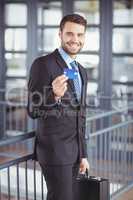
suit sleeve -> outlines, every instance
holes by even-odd
[[[88,157],[87,152],[87,144],[85,136],[86,128],[86,117],[83,117],[82,124],[82,137],[81,141],[82,151],[82,158],[87,158]],[[86,112],[85,110],[84,112]]]
[[[87,112],[86,114],[87,110],[86,104],[87,92],[87,85],[88,79],[87,78],[87,74],[86,70],[84,70],[85,74],[85,77],[86,81],[84,82],[86,82],[85,86],[84,95],[84,100],[82,109],[81,113],[82,117],[82,129],[83,133],[82,137],[83,135],[82,139],[81,144],[82,142],[82,158],[87,158],[88,157],[87,152],[87,144],[85,136],[86,130],[86,124]]]
[[[44,63],[42,63],[40,58],[36,59],[32,64],[29,76],[28,89],[28,101],[27,110],[30,117],[34,119],[37,118],[42,117],[44,116],[46,111],[56,106],[55,100],[54,99],[54,95],[52,90],[51,79],[50,74],[47,68]]]

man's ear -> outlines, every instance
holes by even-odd
[[[61,31],[60,29],[58,34],[61,39]]]

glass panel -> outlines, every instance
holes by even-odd
[[[98,51],[99,49],[99,32],[98,28],[87,28],[86,33],[86,37],[84,46],[82,50],[83,51],[88,51],[86,50],[93,51]]]
[[[96,95],[97,94],[98,84],[94,82],[88,82],[87,87],[87,95]]]
[[[82,15],[87,19],[89,25],[90,24],[99,24],[99,1],[95,0],[93,1],[87,0],[89,1],[75,1],[74,4],[74,12],[75,12]]]
[[[113,80],[120,81],[120,82],[124,82],[133,81],[133,57],[128,57],[124,56],[126,57],[114,57],[113,60]]]
[[[15,79],[7,79],[6,82],[6,100],[12,102],[24,102],[24,100],[26,101],[27,90],[26,87],[27,83],[26,79],[19,79],[13,78]]]
[[[114,1],[114,14],[113,18],[114,24],[119,24],[117,25],[124,24],[133,24],[133,0],[129,0],[123,1],[125,0],[121,1],[123,0],[119,1]]]
[[[6,4],[5,9],[5,23],[8,25],[13,26],[26,25],[27,23],[27,6],[24,4],[17,4],[11,3],[13,4]]]
[[[15,53],[17,54],[6,53],[5,55],[6,59],[7,71],[7,75],[10,76],[26,76],[26,56],[25,54],[21,54]]]
[[[88,76],[90,79],[97,79],[98,77],[98,68],[99,60],[99,56],[95,55],[88,55],[78,54],[76,60],[79,61],[80,64],[84,66],[83,67],[87,68]]]
[[[98,107],[99,103],[99,100],[97,95],[98,85],[96,82],[88,82],[87,87],[87,94],[86,101],[87,109],[89,106],[89,110],[90,108],[94,108]],[[89,114],[88,112],[87,114]]]
[[[127,83],[127,85],[121,84],[114,84],[112,88],[113,94],[114,97],[118,97],[119,99],[120,100],[115,100],[112,102],[116,109],[116,105],[119,109],[120,108],[127,106],[131,103],[132,106],[133,100],[133,85],[131,86],[130,84],[130,87]]]
[[[133,34],[133,28],[127,29],[126,27],[125,29],[121,28],[122,29],[115,28],[113,34],[113,51],[118,53],[122,52],[120,53],[124,52],[131,53],[133,52],[133,36],[132,38]]]
[[[38,24],[41,25],[59,25],[60,21],[62,17],[61,2],[50,2],[48,3],[44,3],[39,5],[40,7],[38,9]],[[52,18],[49,17],[52,16]]]
[[[59,29],[57,28],[50,28],[46,29],[42,29],[44,30],[39,29],[39,35],[38,33],[39,37],[38,39],[39,41],[38,40],[39,47],[39,52],[40,50],[47,51],[52,51],[56,48],[59,47],[60,43],[60,40],[58,34]]]
[[[18,28],[12,29],[13,28],[9,28],[5,30],[5,49],[8,50],[13,50],[17,51],[26,50],[27,42],[27,33],[26,29],[22,28]]]
[[[12,79],[6,81],[6,100],[8,104],[7,116],[6,127],[10,132],[12,135],[21,134],[23,130],[25,132],[26,132],[27,122],[27,110],[26,112],[27,99],[26,78],[25,80],[21,79]]]

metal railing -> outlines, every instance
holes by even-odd
[[[30,155],[24,156],[20,158],[15,159],[12,161],[7,162],[7,163],[0,166],[0,199],[3,200],[9,199],[14,200],[34,200],[39,199],[44,200],[46,197],[46,187],[42,173],[40,169],[40,167],[37,162],[31,160],[33,156],[32,154]]]
[[[1,159],[0,168],[0,200],[28,200],[32,200],[41,199],[41,200],[45,199],[46,195],[46,191],[47,191],[44,179],[39,165],[38,162],[34,161],[34,157],[33,150],[29,153],[25,153],[27,154],[22,156],[17,155],[17,157],[12,159],[12,158],[8,159],[6,162]],[[16,136],[10,139],[1,141],[0,144],[0,148],[4,147],[8,145],[13,145],[19,144],[19,148],[21,149],[21,147],[20,142],[25,141],[29,139],[33,139],[36,133],[32,132],[20,136]]]
[[[111,199],[117,199],[118,196],[133,186],[133,147],[133,116],[128,114],[133,110],[132,104],[130,107],[126,107],[116,111],[109,111],[105,112],[100,110],[92,113],[90,110],[89,116],[87,120],[87,127],[86,136],[88,148],[88,155],[91,167],[90,174],[107,178],[110,180],[110,195]]]
[[[132,104],[130,106],[116,110],[110,111],[97,110],[93,110],[89,109],[87,118],[86,127],[86,138],[88,150],[88,158],[91,166],[90,171],[91,175],[101,176],[109,179],[110,183],[110,196],[112,200],[117,198],[120,194],[133,185],[133,146],[133,138],[132,134],[133,130],[133,120],[131,113],[133,109]],[[46,193],[46,186],[42,176],[40,168],[37,163],[31,160],[34,154],[30,153],[30,154],[13,158],[9,161],[4,161],[4,163],[0,164],[0,200],[10,199],[8,200],[21,199],[32,200],[38,199],[42,200],[45,199]],[[27,140],[34,137],[34,133],[28,133],[20,136],[9,137],[4,140],[0,140],[0,148],[9,145],[15,145],[18,143],[18,148],[20,147],[19,143],[23,140]]]
[[[26,132],[27,128],[27,119],[28,119],[27,115],[26,106],[21,103],[10,103],[6,104],[6,113],[7,111],[6,117],[7,115],[6,120],[6,129],[7,133],[10,131],[10,134],[12,129],[12,133],[13,135],[13,131],[15,135],[15,131],[22,133]]]
[[[27,118],[26,104],[27,106],[26,99],[26,89],[24,88],[19,87],[17,88],[18,87],[11,89],[10,90],[5,92],[5,90],[0,89],[0,118],[3,122],[4,123],[0,123],[0,128],[3,132],[3,137],[6,133],[6,135],[13,135],[11,136],[18,134],[16,135],[21,134],[27,132],[27,122],[28,116]]]

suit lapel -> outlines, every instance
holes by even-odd
[[[85,71],[83,67],[78,63],[79,69],[80,74],[82,83],[82,88],[81,101],[82,106],[84,103],[84,101],[86,97],[86,83],[87,85],[86,81],[87,83]]]
[[[78,62],[79,72],[81,77],[82,85],[83,87],[85,80],[84,71],[80,64]]]

